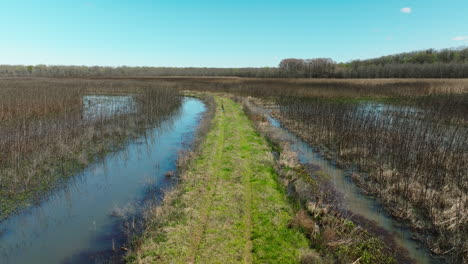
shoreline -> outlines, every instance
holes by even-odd
[[[148,213],[151,218],[143,235],[135,241],[133,250],[126,258],[129,263],[168,262],[209,262],[220,259],[251,263],[279,261],[289,263],[297,263],[307,261],[326,261],[335,260],[368,263],[377,261],[381,263],[396,263],[391,253],[386,251],[383,243],[363,230],[338,216],[330,214],[327,209],[310,203],[305,204],[294,196],[288,195],[288,177],[299,177],[306,172],[301,169],[288,151],[280,151],[280,161],[273,157],[272,146],[255,124],[255,118],[248,118],[239,103],[235,103],[224,97],[216,97],[218,108],[211,128],[201,147],[199,155],[193,156],[186,169],[180,176],[182,182],[171,192],[166,194],[162,205],[152,208]],[[333,230],[333,224],[340,224],[338,229]],[[347,241],[342,240],[342,234],[347,234]],[[265,200],[264,194],[271,198]]]

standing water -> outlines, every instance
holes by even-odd
[[[378,226],[390,233],[395,239],[398,245],[406,249],[413,260],[417,263],[441,263],[441,261],[432,256],[428,249],[424,247],[418,242],[412,239],[412,234],[410,230],[386,213],[384,211],[381,205],[374,199],[363,194],[360,190],[352,181],[347,171],[338,168],[329,161],[324,158],[314,149],[286,129],[282,127],[279,121],[273,118],[268,116],[269,121],[272,126],[277,127],[282,139],[291,143],[291,149],[298,153],[299,160],[303,164],[309,164],[321,167],[319,170],[329,176],[332,183],[337,191],[343,195],[343,206],[352,213],[363,217],[374,222]]]
[[[192,98],[185,98],[180,112],[160,127],[148,130],[146,135],[131,142],[122,150],[107,156],[102,163],[92,165],[79,175],[74,176],[64,189],[56,191],[45,201],[36,207],[31,208],[20,214],[9,218],[0,224],[0,263],[13,263],[17,264],[28,263],[94,263],[93,259],[81,257],[88,252],[108,252],[112,250],[114,240],[117,235],[115,227],[121,221],[112,215],[120,214],[139,202],[145,199],[149,186],[160,189],[170,186],[170,181],[164,176],[165,172],[175,170],[178,152],[187,147],[187,143],[192,141],[201,115],[205,110],[205,106],[200,100]],[[90,102],[97,98],[85,98]],[[130,99],[118,98],[125,102]]]
[[[88,95],[83,97],[83,118],[87,120],[95,120],[99,118],[107,118],[115,116],[119,114],[125,113],[126,114],[131,113],[135,113],[137,110],[137,106],[135,98],[132,96],[127,95],[125,96],[117,96],[95,95]]]

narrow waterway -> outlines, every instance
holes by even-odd
[[[279,121],[271,117],[268,117],[271,125],[278,128],[283,140],[290,142],[292,150],[297,152],[301,163],[320,167],[319,170],[329,176],[330,180],[334,187],[343,197],[342,206],[353,214],[361,216],[368,220],[373,221],[378,227],[382,228],[392,235],[398,244],[408,251],[410,257],[417,263],[443,263],[443,261],[432,256],[429,250],[420,243],[412,239],[412,233],[405,225],[400,223],[385,212],[377,200],[362,193],[358,186],[354,184],[350,176],[350,172],[338,168],[319,154],[315,149],[283,127]]]
[[[123,231],[116,227],[121,226],[122,218],[136,214],[148,196],[153,200],[161,195],[162,190],[169,187],[174,182],[166,176],[167,171],[175,171],[178,153],[191,143],[205,106],[199,99],[185,98],[180,111],[170,119],[165,121],[160,127],[148,130],[146,135],[129,143],[121,150],[105,157],[103,161],[90,167],[70,180],[66,187],[51,194],[49,198],[37,206],[24,210],[21,214],[13,216],[0,224],[0,264],[12,263],[16,264],[37,263],[94,263],[96,259],[112,251],[113,246],[119,251],[118,243]]]

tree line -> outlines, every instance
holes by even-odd
[[[279,63],[279,67],[283,76],[290,77],[315,78],[468,78],[468,47],[461,49],[446,49],[438,51],[433,49],[403,53],[365,60],[356,60],[346,63],[337,63],[328,58],[308,59],[285,59]]]
[[[468,78],[468,48],[461,48],[457,49],[444,49],[439,51],[432,49],[403,53],[364,60],[356,60],[345,63],[337,63],[329,58],[301,59],[290,58],[282,60],[277,67],[249,68],[202,68],[190,67],[186,68],[164,67],[131,67],[125,66],[115,67],[89,66],[31,65],[0,65],[0,77],[105,77],[114,76],[118,77],[133,76],[222,76],[268,78]]]
[[[121,66],[117,67],[103,66],[73,66],[51,65],[0,65],[0,77],[108,77],[112,76],[116,77],[137,76],[229,76],[267,78],[279,77],[279,69],[275,67],[253,68],[201,68],[189,67],[185,68],[167,67],[137,67]]]

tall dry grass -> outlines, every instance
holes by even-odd
[[[468,79],[371,79],[367,80],[299,79],[196,78],[160,78],[164,82],[176,83],[179,88],[236,94],[270,100],[278,106],[278,116],[284,124],[311,144],[329,153],[331,157],[343,164],[359,168],[354,178],[363,188],[381,200],[393,215],[409,223],[411,227],[419,231],[420,237],[435,253],[451,255],[457,263],[468,260],[468,249],[464,240],[468,234],[468,129]]]
[[[239,94],[264,96],[267,95],[276,96],[288,95],[307,96],[330,97],[350,97],[383,96],[419,96],[437,94],[459,94],[468,92],[468,79],[300,79],[268,78],[248,78],[226,77],[149,77],[145,78],[137,78],[140,80],[144,79],[177,84],[178,87],[195,90],[218,92],[234,92]]]
[[[351,165],[357,165],[361,173],[355,175],[355,180],[361,183],[367,190],[380,198],[397,217],[411,222],[413,227],[427,234],[432,234],[430,241],[431,247],[435,253],[442,253],[451,250],[461,255],[466,254],[465,238],[468,230],[468,133],[466,125],[467,113],[458,113],[454,110],[461,108],[455,101],[446,101],[450,105],[426,104],[420,109],[419,101],[415,99],[414,107],[399,107],[395,110],[390,108],[382,111],[361,104],[341,103],[319,99],[283,98],[279,101],[278,116],[285,125],[313,145],[332,153],[336,159],[340,159]]]
[[[41,197],[43,193],[57,185],[61,179],[66,178],[107,152],[112,150],[129,138],[144,132],[147,127],[156,126],[179,109],[182,100],[177,90],[167,85],[146,81],[58,79],[1,79],[0,85],[0,219],[6,217],[17,208]],[[110,99],[108,108],[112,113],[97,113],[91,117],[87,116],[86,106],[83,97],[90,94],[127,95],[132,98],[132,104],[123,107]]]

